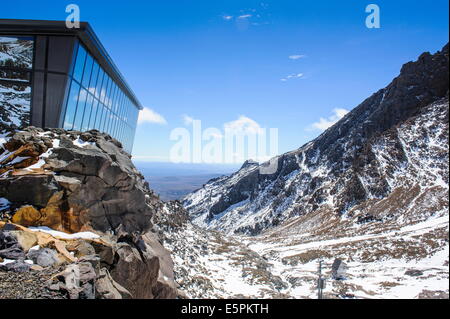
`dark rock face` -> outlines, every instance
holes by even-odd
[[[27,256],[35,265],[43,267],[57,267],[57,255],[51,248],[57,247],[59,259],[71,260],[65,269],[49,287],[51,291],[72,299],[113,298],[176,298],[179,294],[174,280],[173,265],[169,252],[161,246],[152,221],[156,215],[164,214],[165,205],[149,188],[143,177],[132,164],[129,154],[123,151],[119,142],[104,134],[94,131],[82,133],[53,129],[44,130],[30,127],[18,132],[11,133],[8,140],[0,149],[1,156],[0,167],[0,198],[7,198],[9,212],[5,216],[12,215],[11,221],[24,227],[43,226],[68,233],[90,231],[106,236],[102,242],[79,240],[55,243],[29,252]],[[4,258],[17,257],[17,262],[5,268],[31,270],[18,262],[23,261],[25,254],[21,247],[7,238],[0,242],[6,243],[0,250]]]
[[[107,270],[103,268],[100,272],[99,276],[97,277],[96,284],[96,299],[131,299],[132,297],[131,293],[114,281],[111,276]]]
[[[56,205],[63,222],[62,229],[71,232],[80,231],[82,227],[104,232],[109,231],[142,232],[151,228],[151,217],[155,210],[161,208],[161,203],[148,188],[142,176],[135,168],[130,159],[128,154],[117,146],[121,144],[107,136],[94,131],[81,134],[76,132],[62,133],[58,130],[45,131],[33,128],[29,128],[14,134],[5,146],[8,151],[14,152],[26,146],[32,148],[39,154],[50,152],[49,156],[45,157],[45,164],[40,172],[34,174],[12,167],[9,172],[24,176],[11,176],[0,180],[0,197],[8,198],[10,202],[22,205],[30,205],[39,209],[47,208],[51,198],[58,192],[63,191],[62,199]],[[53,147],[54,141],[59,141],[58,147]],[[3,167],[9,167],[8,163],[4,163]]]
[[[0,180],[0,194],[7,194],[8,198],[11,202],[32,204],[37,207],[45,207],[54,193],[60,191],[61,188],[56,181],[53,176],[47,175],[43,175],[41,176],[22,176],[14,179]],[[26,188],[27,192],[23,192]]]
[[[363,102],[339,122],[313,141],[297,150],[280,156],[274,160],[278,162],[277,172],[270,174],[261,174],[261,166],[245,164],[239,171],[231,176],[211,181],[200,190],[186,197],[183,203],[193,219],[201,226],[238,233],[255,234],[295,216],[302,216],[316,210],[328,202],[338,216],[359,204],[370,199],[386,197],[392,190],[388,183],[394,168],[386,174],[380,170],[378,154],[375,145],[385,138],[389,139],[390,156],[397,161],[398,166],[408,165],[408,159],[405,155],[405,148],[396,128],[418,116],[437,111],[438,105],[447,105],[447,111],[439,109],[440,114],[448,112],[449,54],[447,45],[434,55],[423,53],[416,62],[411,62],[404,65],[399,76],[387,87],[379,91]],[[240,223],[242,216],[248,221],[244,224]],[[247,212],[254,214],[254,218],[250,219]],[[438,123],[448,127],[448,115],[446,123]]]
[[[175,286],[170,283],[174,281],[173,270],[173,263],[170,257],[170,253],[162,247],[153,233],[147,233],[137,238],[133,238],[127,235],[119,238],[117,246],[115,248],[114,260],[118,261],[108,269],[115,282],[129,291],[134,298],[143,299],[162,299],[173,298],[178,294]]]

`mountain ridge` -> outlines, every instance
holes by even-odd
[[[266,175],[260,174],[259,167],[246,166],[231,176],[207,183],[203,188],[187,196],[183,202],[196,224],[207,228],[245,234],[257,234],[290,218],[306,214],[315,210],[331,199],[333,208],[340,216],[362,201],[387,196],[391,190],[386,177],[373,168],[368,174],[367,169],[377,161],[375,151],[370,148],[378,138],[408,120],[418,115],[428,105],[448,96],[448,43],[442,50],[433,55],[427,52],[420,55],[417,61],[406,63],[401,69],[400,74],[385,88],[378,91],[359,105],[336,124],[314,140],[296,150],[277,156],[278,169],[274,174]],[[392,150],[400,163],[405,160],[401,142],[398,138],[394,138]],[[298,192],[298,188],[303,188],[303,192],[294,199],[300,201],[294,205],[282,196],[290,197],[290,193]],[[287,185],[290,175],[301,176],[292,184],[299,187]],[[332,185],[325,185],[328,176],[332,176],[339,182]],[[241,221],[233,223],[227,216],[230,212]],[[372,181],[368,182],[361,182],[362,175]],[[245,222],[244,219],[252,215],[256,217]],[[301,199],[302,195],[310,196],[309,200]],[[260,195],[270,189],[271,194]],[[318,162],[327,164],[321,166]]]

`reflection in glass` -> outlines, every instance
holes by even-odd
[[[85,64],[86,56],[86,52],[84,48],[80,45],[78,47],[78,52],[76,62],[74,69],[73,76],[80,84],[82,79],[83,75],[83,72]]]
[[[73,130],[79,131],[81,130],[84,113],[84,111],[87,99],[87,92],[85,89],[81,88],[80,94],[79,97],[79,101],[75,117],[74,123]]]
[[[93,64],[93,60],[91,56],[88,53],[87,57],[85,67],[83,74],[82,86],[85,88],[89,88],[90,81],[91,77]]]
[[[96,87],[96,91],[95,95],[97,99],[101,100],[101,94],[103,82],[104,76],[105,74],[102,68],[100,66],[99,71],[99,73]]]
[[[133,122],[137,117],[139,111],[134,104],[99,64],[85,49],[81,44],[78,51],[73,73],[73,77],[77,80],[79,84],[73,81],[67,100],[66,114],[64,120],[64,128],[69,130],[86,131],[94,129],[107,133],[122,142],[125,150],[131,151],[134,136],[135,124]]]
[[[91,94],[95,95],[96,88],[98,76],[99,70],[99,66],[94,60],[94,64],[93,66],[91,79],[89,87],[89,92],[90,90]]]
[[[64,129],[68,130],[72,130],[76,112],[77,104],[77,103],[79,99],[79,94],[80,86],[74,81],[72,81],[71,86],[70,92],[68,97],[68,101],[66,109],[66,113],[64,123],[63,125]]]
[[[92,110],[93,98],[94,97],[90,94],[88,94],[88,96],[87,101],[85,107],[84,114],[83,118],[81,131],[88,131],[89,129],[89,123]]]
[[[31,80],[31,75],[30,71],[33,67],[34,37],[12,36],[0,36],[0,80],[3,80],[0,84],[0,127],[9,127],[13,126],[20,127],[30,126],[31,110],[31,97],[32,89],[30,84]],[[0,128],[0,133],[2,133],[2,128]]]

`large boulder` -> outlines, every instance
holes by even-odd
[[[111,275],[114,280],[130,292],[134,298],[143,299],[172,299],[177,297],[177,291],[173,274],[173,263],[171,259],[170,254],[156,239],[152,233],[148,233],[144,235],[134,239],[128,236],[120,238],[117,247],[115,258],[117,262],[111,271]]]
[[[14,156],[9,156],[1,162],[0,197],[8,200],[13,223],[28,227],[46,227],[71,234],[88,231],[101,234],[102,241],[72,240],[67,242],[46,237],[39,233],[38,244],[41,249],[28,252],[28,257],[36,264],[43,267],[57,266],[63,263],[70,263],[64,272],[60,274],[58,282],[52,284],[53,291],[66,291],[70,298],[93,298],[96,285],[98,290],[97,297],[106,298],[177,298],[177,291],[173,273],[173,264],[169,252],[162,247],[154,232],[153,217],[164,212],[164,203],[149,189],[148,184],[132,163],[130,155],[123,151],[119,142],[97,131],[83,132],[68,132],[58,129],[43,130],[30,127],[12,134],[5,145],[5,149],[12,154],[28,152],[33,159],[33,166],[15,165]],[[6,259],[13,254],[23,258],[25,253],[18,243],[5,252]],[[93,259],[88,262],[79,261],[90,256],[98,257],[98,266]],[[92,266],[99,282],[91,281],[93,273],[87,264]],[[31,240],[25,246],[27,252],[35,241]]]
[[[102,268],[100,271],[95,283],[96,293],[96,299],[132,299],[132,294],[127,290],[116,282],[114,281],[109,272],[106,268]]]
[[[38,265],[42,267],[50,267],[54,265],[59,261],[57,252],[51,249],[45,248],[37,250],[30,250],[28,254],[27,253],[27,258],[32,261],[33,261],[33,263]]]

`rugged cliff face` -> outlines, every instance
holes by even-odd
[[[120,143],[108,136],[95,131],[85,133],[64,131],[59,129],[44,130],[30,127],[20,131],[14,131],[2,137],[0,152],[0,217],[2,221],[4,239],[12,237],[10,231],[20,232],[17,238],[32,236],[33,245],[21,245],[20,240],[0,241],[0,257],[9,262],[0,267],[9,270],[30,270],[30,248],[37,246],[36,250],[51,249],[50,254],[56,254],[58,267],[68,264],[64,278],[80,273],[80,266],[89,269],[89,262],[79,262],[81,258],[93,259],[93,283],[87,283],[100,285],[96,290],[101,298],[175,298],[178,294],[173,277],[173,264],[169,252],[162,247],[151,220],[166,207],[149,189],[147,184],[132,163],[128,154],[122,150]],[[64,279],[60,287],[53,283],[53,289],[66,291],[70,297],[80,297],[80,291],[87,289],[78,277],[78,285],[70,288]],[[68,237],[63,234],[81,234],[91,234],[89,238]],[[45,236],[54,235],[44,241],[37,238],[35,232]],[[16,241],[18,254],[9,254]],[[92,292],[87,294],[92,297]]]
[[[423,193],[432,192],[440,197],[448,191],[448,44],[442,50],[433,55],[426,53],[422,54],[417,61],[404,65],[399,76],[388,86],[373,95],[315,140],[297,150],[277,157],[278,170],[272,175],[261,175],[260,165],[246,165],[234,175],[214,180],[198,191],[186,197],[184,204],[196,224],[206,228],[220,230],[230,233],[257,234],[294,217],[304,216],[322,209],[328,209],[338,216],[354,213],[361,205],[368,208],[361,212],[360,220],[380,219],[388,217],[389,211],[371,208],[375,202],[389,197],[393,194],[410,194],[419,184]],[[396,207],[392,207],[391,213],[399,217]],[[435,209],[444,209],[445,202]]]

